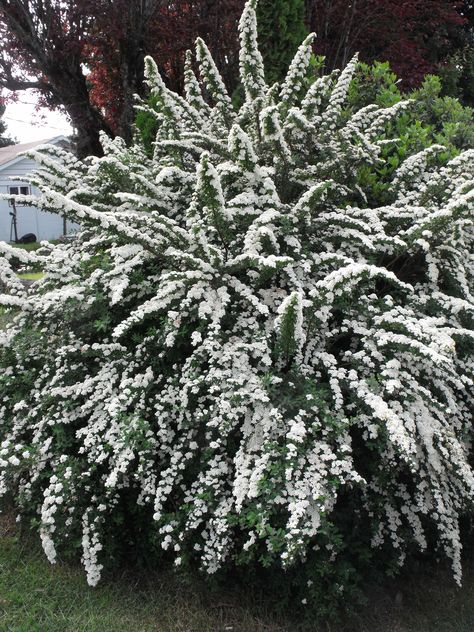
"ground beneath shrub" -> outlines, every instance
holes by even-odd
[[[206,593],[202,586],[191,586],[180,579],[158,571],[138,579],[134,573],[127,572],[93,589],[87,586],[82,569],[63,563],[52,566],[45,559],[39,546],[28,537],[20,536],[13,520],[5,516],[0,522],[0,631],[5,632],[264,632],[299,632],[301,626],[291,623],[291,615],[278,621],[256,596],[237,594],[231,589],[218,595]],[[342,623],[306,625],[304,629],[313,632],[472,632],[474,628],[474,563],[470,563],[466,569],[463,589],[455,588],[448,572],[435,567],[390,586],[373,590],[368,605]]]

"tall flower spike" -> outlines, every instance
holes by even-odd
[[[253,173],[258,165],[258,159],[254,148],[250,138],[247,133],[245,133],[239,125],[234,124],[229,135],[229,149],[235,161],[239,164],[249,173]]]
[[[311,119],[319,113],[323,101],[327,96],[330,90],[333,78],[332,73],[316,79],[309,89],[301,104],[301,109],[305,117]]]
[[[211,110],[210,106],[205,101],[202,95],[201,87],[192,68],[192,53],[188,50],[186,53],[186,57],[184,75],[184,88],[187,102],[198,111],[202,114],[206,116],[210,115]]]
[[[342,72],[332,92],[327,109],[325,113],[324,122],[324,127],[329,129],[333,127],[337,118],[341,112],[342,106],[346,99],[349,91],[349,87],[354,75],[358,61],[358,54],[355,54]]]
[[[201,38],[197,38],[196,43],[196,54],[200,70],[201,78],[212,99],[217,103],[232,111],[232,103],[226,87],[209,50],[206,44]]]
[[[163,94],[165,90],[165,86],[162,78],[160,74],[156,63],[151,56],[146,56],[144,62],[144,71],[145,81],[153,95],[163,99]]]
[[[202,156],[197,169],[197,178],[195,191],[188,215],[187,224],[191,228],[195,221],[201,219],[214,228],[223,244],[227,242],[228,230],[231,217],[226,207],[223,191],[219,176],[215,168],[210,161],[209,153],[205,152]]]
[[[281,102],[281,106],[288,109],[298,101],[301,92],[304,87],[304,81],[307,75],[310,60],[312,52],[312,47],[316,34],[311,32],[298,49],[291,63],[280,93]]]
[[[288,362],[291,356],[295,353],[300,350],[305,341],[306,337],[303,328],[303,296],[301,291],[294,291],[287,296],[278,308],[278,314],[275,320],[275,329],[277,336],[277,346],[286,363]]]
[[[198,129],[202,126],[203,120],[198,110],[181,96],[167,88],[162,78],[155,61],[148,55],[145,59],[145,78],[153,94],[158,98],[162,105],[164,114],[181,126],[189,126],[193,129]]]
[[[260,122],[263,139],[276,145],[278,152],[284,156],[286,160],[292,155],[283,134],[280,115],[278,106],[274,105],[263,109],[260,114]]]
[[[175,127],[180,121],[180,113],[174,102],[169,97],[168,91],[160,74],[155,61],[149,55],[145,59],[145,80],[150,89],[152,94],[158,99],[158,107],[165,119],[165,127],[167,127],[166,122],[170,123],[172,122]]]
[[[268,89],[265,80],[263,59],[258,46],[257,31],[257,23],[256,12],[257,0],[248,0],[244,8],[239,24],[240,48],[240,74],[247,101],[250,102],[259,97],[263,97]]]

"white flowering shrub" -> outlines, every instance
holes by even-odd
[[[256,40],[255,1],[248,1],[241,20],[241,75],[246,103],[236,112],[204,41],[197,40],[198,80],[188,57],[185,99],[167,89],[151,58],[146,60],[146,77],[157,103],[155,115],[159,128],[152,158],[137,141],[132,147],[104,138],[104,156],[80,162],[58,147],[44,147],[32,154],[42,167],[30,180],[42,190],[39,200],[21,198],[81,223],[82,229],[76,240],[29,253],[0,244],[1,305],[16,317],[0,334],[0,491],[25,514],[34,516],[47,557],[54,563],[57,549],[80,547],[89,584],[97,584],[102,569],[129,539],[150,551],[161,547],[176,565],[198,565],[209,574],[236,564],[294,568],[305,577],[330,577],[339,562],[344,570],[335,588],[344,591],[344,574],[356,558],[382,551],[400,564],[415,548],[443,551],[451,560],[456,580],[461,578],[460,518],[471,512],[474,487],[471,450],[473,403],[473,250],[474,150],[466,151],[444,165],[436,158],[443,148],[437,145],[409,158],[396,170],[387,206],[370,208],[358,173],[381,164],[386,126],[408,103],[382,109],[370,104],[348,118],[343,108],[357,59],[340,72],[308,83],[312,35],[303,42],[282,85],[267,86]],[[42,266],[46,276],[30,288],[23,288],[14,271],[15,260]]]

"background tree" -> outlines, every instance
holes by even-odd
[[[0,86],[15,91],[33,88],[39,91],[42,104],[53,109],[60,107],[66,111],[77,133],[79,155],[100,154],[99,131],[104,130],[112,135],[118,134],[129,141],[132,133],[134,93],[143,94],[143,60],[147,53],[154,58],[168,87],[182,94],[185,52],[199,35],[206,41],[230,93],[236,89],[237,43],[237,25],[243,0],[105,0],[0,0]],[[270,70],[269,82],[281,78],[285,67],[306,30],[317,31],[316,52],[326,55],[326,71],[345,64],[355,51],[360,51],[363,61],[388,60],[401,79],[404,90],[419,85],[426,73],[435,71],[459,46],[460,33],[464,38],[470,3],[451,0],[286,0],[259,0],[260,42]]]
[[[131,132],[133,94],[141,84],[145,41],[150,24],[159,4],[159,0],[16,0],[0,0],[0,33],[3,44],[0,49],[0,85],[14,91],[33,88],[40,92],[43,103],[52,108],[63,106],[77,132],[77,147],[79,155],[100,154],[99,131],[117,132],[128,139]],[[120,90],[114,98],[108,93],[102,97],[110,100],[107,107],[94,91],[88,69],[96,70],[98,64],[105,59],[109,62],[107,72],[119,78]],[[110,111],[116,115],[110,120]]]
[[[267,73],[267,80],[271,83],[282,80],[299,45],[308,32],[305,22],[305,0],[260,0],[257,7],[259,39]]]
[[[172,88],[181,88],[185,49],[190,47],[197,36],[205,36],[223,71],[224,79],[230,74],[226,66],[235,70],[237,43],[237,18],[243,4],[242,0],[226,0],[225,8],[210,0],[202,2],[167,2],[163,0],[0,0],[0,86],[16,91],[33,88],[39,91],[43,103],[50,108],[64,107],[77,131],[77,149],[80,156],[102,153],[98,135],[102,130],[130,139],[133,119],[133,94],[142,92],[144,54],[152,54]]]
[[[309,29],[317,33],[316,50],[326,56],[328,70],[345,65],[355,52],[359,52],[362,60],[370,62],[375,60],[389,61],[393,69],[402,80],[404,90],[418,86],[426,74],[436,72],[440,64],[456,47],[458,38],[466,19],[462,12],[464,3],[453,0],[306,0],[306,12]]]
[[[442,64],[439,73],[442,79],[443,85],[443,90],[445,94],[459,98],[463,103],[469,106],[474,106],[474,2],[471,0],[465,0],[461,10],[463,16],[465,20],[464,27],[458,34],[458,39],[456,49],[452,55]]]
[[[94,16],[93,9],[102,4],[84,0],[80,2],[53,0],[0,0],[0,39],[2,43],[0,51],[0,85],[14,91],[33,88],[39,91],[45,104],[52,108],[63,106],[77,131],[77,147],[79,155],[96,154],[101,151],[98,139],[99,132],[108,127],[100,111],[91,103],[84,64],[87,60],[86,50],[89,43],[89,35]]]
[[[13,144],[14,140],[10,138],[7,134],[7,128],[6,124],[2,119],[5,112],[5,106],[0,102],[0,147],[4,147]]]
[[[237,24],[244,0],[226,0],[222,3],[217,3],[213,0],[167,2],[155,0],[153,9],[146,18],[132,9],[133,3],[109,2],[107,11],[98,17],[110,21],[110,28],[98,21],[92,38],[92,52],[88,63],[91,70],[88,78],[91,88],[91,100],[100,107],[113,131],[129,140],[133,119],[133,94],[143,95],[143,60],[145,52],[154,58],[168,86],[182,94],[185,56],[186,50],[192,48],[197,37],[204,37],[231,91],[236,87],[235,79],[237,63]]]

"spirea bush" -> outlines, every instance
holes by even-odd
[[[472,465],[473,365],[473,258],[474,150],[467,150],[444,164],[437,159],[444,147],[435,144],[401,163],[391,179],[389,204],[374,208],[368,203],[360,173],[383,162],[383,147],[398,142],[384,131],[411,103],[403,101],[385,109],[369,104],[347,118],[344,105],[357,62],[354,58],[344,70],[308,83],[312,35],[302,43],[282,85],[267,86],[256,38],[255,1],[249,1],[240,20],[240,70],[246,103],[236,112],[205,43],[198,39],[195,59],[187,57],[185,98],[167,89],[152,59],[146,59],[146,78],[158,106],[152,111],[160,126],[151,158],[138,141],[132,146],[103,137],[104,157],[79,161],[62,149],[47,146],[31,154],[42,166],[30,181],[41,189],[40,199],[21,198],[82,224],[76,240],[28,253],[1,243],[1,304],[16,317],[0,334],[1,493],[25,515],[34,517],[46,555],[54,563],[58,551],[79,548],[90,585],[98,583],[102,570],[126,544],[152,551],[164,549],[163,560],[213,573],[236,565],[296,571],[309,590],[331,576],[335,592],[343,594],[356,560],[375,558],[400,565],[416,549],[442,552],[451,559],[455,580],[461,581],[460,519],[471,512],[474,486]],[[16,263],[43,267],[46,277],[25,289],[15,274]]]

